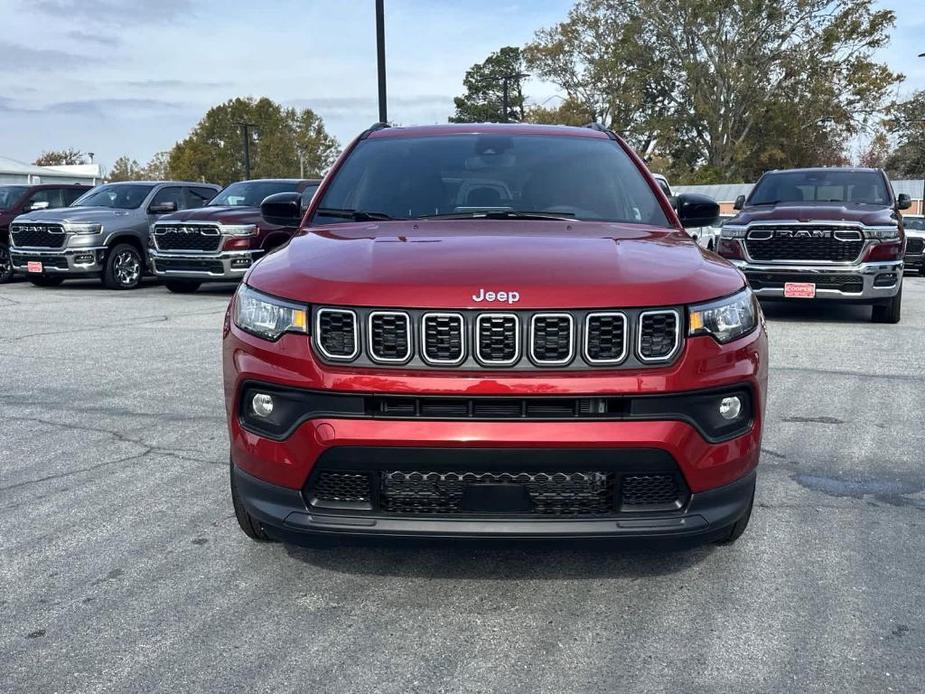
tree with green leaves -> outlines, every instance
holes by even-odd
[[[527,106],[524,120],[529,123],[559,125],[584,126],[596,119],[596,114],[584,103],[572,98],[565,98],[556,107],[548,107],[542,104]]]
[[[62,150],[55,150],[43,151],[41,155],[34,161],[34,165],[41,166],[79,165],[84,163],[84,154],[75,148],[66,148]]]
[[[896,144],[895,149],[885,159],[883,165],[892,177],[901,178],[919,178],[925,175],[925,90],[917,92],[909,99],[897,105],[889,119],[884,123]]]
[[[116,159],[109,172],[107,178],[111,182],[117,182],[143,180],[146,178],[144,168],[140,165],[138,161],[131,158],[126,155],[124,155]]]
[[[466,72],[463,82],[466,94],[454,98],[455,114],[449,118],[450,122],[462,123],[477,122],[515,122],[525,120],[525,98],[523,93],[524,63],[520,48],[507,46],[493,53],[484,62],[475,64]],[[503,112],[505,101],[507,105],[507,113]]]
[[[338,143],[325,129],[322,119],[310,109],[285,108],[267,98],[235,98],[210,109],[186,139],[177,143],[170,152],[168,168],[174,177],[187,180],[204,180],[225,185],[245,177],[243,134],[242,124],[249,124],[251,178],[298,177],[303,170],[305,176],[318,176],[334,162],[339,150]]]
[[[541,30],[525,49],[527,67],[560,87],[568,97],[586,103],[601,122],[622,133],[644,156],[671,161],[670,175],[677,180],[753,180],[764,168],[799,163],[835,163],[844,160],[844,144],[877,119],[886,104],[891,87],[903,78],[873,60],[874,52],[886,44],[896,17],[892,11],[877,8],[870,0],[684,0],[579,0],[563,23]]]

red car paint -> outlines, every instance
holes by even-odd
[[[233,466],[262,482],[292,491],[304,488],[320,456],[334,448],[359,446],[458,449],[657,449],[671,454],[692,494],[715,489],[742,479],[758,464],[768,370],[768,349],[763,317],[754,331],[724,345],[707,335],[686,337],[678,357],[667,367],[590,369],[470,370],[333,365],[320,360],[309,336],[289,333],[272,343],[241,330],[231,318],[233,303],[226,318],[223,345],[224,383]],[[346,223],[302,229],[287,247],[264,258],[244,277],[247,286],[264,293],[310,305],[503,311],[510,306],[475,301],[486,290],[519,293],[516,310],[685,306],[729,296],[746,287],[742,273],[692,241],[646,168],[621,140],[613,142],[627,152],[657,198],[673,228],[604,222],[534,221],[485,220],[406,220]],[[260,435],[242,426],[240,404],[242,385],[251,382],[333,393],[465,396],[589,396],[681,393],[739,385],[749,387],[754,397],[752,425],[745,434],[712,444],[691,424],[681,421],[432,421],[321,417],[304,422],[282,441]],[[369,134],[370,139],[501,131],[507,134],[536,134],[607,139],[608,135],[597,130],[555,127],[478,125],[383,129]],[[309,219],[359,140],[350,145],[320,188],[305,219]]]

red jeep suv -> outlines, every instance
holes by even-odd
[[[729,543],[743,533],[752,509],[767,381],[767,343],[762,314],[741,272],[691,241],[682,226],[708,226],[718,215],[717,203],[701,196],[678,195],[676,212],[637,156],[615,135],[598,127],[470,124],[403,128],[376,125],[353,142],[321,185],[291,243],[254,264],[229,306],[224,332],[224,382],[230,434],[232,499],[241,529],[252,538],[301,542],[319,534],[526,537],[637,537],[690,536]],[[287,211],[268,199],[264,214],[277,219]]]

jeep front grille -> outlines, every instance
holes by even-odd
[[[11,233],[13,244],[18,247],[53,248],[62,248],[65,244],[67,236],[62,224],[38,223],[20,223],[11,225]]]
[[[647,368],[673,361],[680,351],[685,324],[680,309],[625,309],[618,311],[585,311],[438,312],[417,309],[395,310],[385,309],[320,307],[313,310],[313,343],[322,361],[351,362],[361,366],[481,369],[527,369]]]
[[[745,243],[748,256],[754,261],[807,261],[854,262],[859,258],[864,246],[864,238],[861,230],[842,227],[822,226],[807,227],[803,226],[782,226],[770,228],[757,227],[749,230]]]
[[[217,251],[221,244],[222,238],[220,228],[217,224],[168,224],[154,224],[154,241],[158,250]]]

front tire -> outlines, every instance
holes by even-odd
[[[175,293],[187,294],[196,292],[202,283],[198,281],[182,280],[165,280],[163,284],[170,292]]]
[[[120,244],[112,248],[108,254],[103,275],[103,283],[108,289],[123,290],[137,289],[141,281],[144,265],[141,253],[133,246],[129,244]]]
[[[13,267],[9,252],[9,246],[5,243],[0,243],[0,285],[9,282],[13,276]]]
[[[232,502],[237,521],[242,531],[251,539],[257,542],[271,542],[272,540],[267,534],[259,522],[249,514],[244,506],[237,489],[235,482],[233,462],[230,465],[230,482]]]
[[[901,317],[902,287],[899,292],[887,302],[882,304],[875,304],[872,308],[872,321],[876,323],[895,324],[900,323]]]

